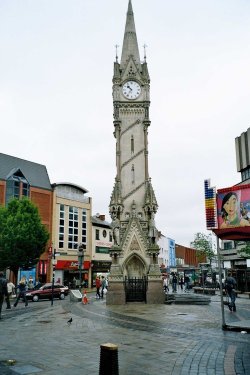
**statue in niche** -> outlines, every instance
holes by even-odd
[[[117,246],[121,245],[120,244],[120,222],[118,218],[117,218],[115,214],[114,217],[112,224],[113,232],[114,244]]]
[[[148,235],[149,241],[151,244],[155,244],[156,239],[157,235],[157,230],[155,226],[154,214],[152,211],[151,217],[149,221],[149,228]]]

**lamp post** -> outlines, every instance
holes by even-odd
[[[79,290],[81,290],[82,276],[82,265],[84,261],[84,253],[86,250],[86,245],[84,244],[79,244],[78,249],[78,261],[79,277]]]
[[[53,267],[52,283],[52,291],[51,302],[51,306],[53,306],[54,296],[54,290],[55,274],[55,267],[57,263],[56,256],[56,249],[53,249],[52,267]]]

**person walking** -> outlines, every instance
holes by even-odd
[[[7,281],[4,277],[4,274],[1,270],[0,273],[0,319],[2,319],[1,313],[2,311],[2,307],[4,299],[5,296],[6,298],[8,294],[7,289]]]
[[[100,293],[101,281],[99,277],[96,277],[95,283],[96,285],[96,298],[100,299],[101,297]]]
[[[10,297],[14,294],[15,294],[15,286],[11,281],[7,280],[7,295],[5,299],[6,301],[7,306],[6,309],[11,309],[10,301]]]
[[[165,294],[169,291],[168,283],[168,279],[167,276],[164,276],[163,282],[163,286]]]
[[[185,287],[184,292],[188,292],[189,290],[190,279],[189,276],[186,275],[184,279]]]
[[[103,300],[104,293],[104,289],[106,289],[106,280],[104,276],[102,276],[101,287],[101,297]]]
[[[28,302],[26,296],[26,291],[27,287],[26,278],[27,277],[23,276],[20,281],[18,285],[19,292],[18,293],[16,300],[14,304],[14,307],[16,307],[21,297],[24,301],[25,302],[25,306],[28,306]]]
[[[183,291],[183,287],[184,283],[183,278],[182,276],[180,279],[180,286],[182,291]]]
[[[230,301],[228,305],[230,311],[232,311],[236,312],[236,306],[235,302],[236,298],[236,290],[235,292],[236,286],[236,281],[234,277],[232,277],[232,273],[230,272],[229,271],[227,278],[226,276],[225,285],[225,289],[230,299]]]
[[[172,291],[173,293],[177,292],[177,283],[178,281],[176,273],[174,273],[172,279]]]

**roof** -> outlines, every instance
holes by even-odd
[[[90,192],[89,191],[83,187],[79,185],[74,184],[69,182],[60,182],[58,183],[53,183],[52,186],[53,187],[55,188],[59,186],[67,186],[78,189],[78,190],[82,191],[83,194]]]
[[[97,216],[92,216],[91,218],[92,224],[97,226],[98,224],[98,226],[111,228],[111,224],[108,222],[104,220],[99,219]]]
[[[30,186],[50,190],[52,190],[51,185],[46,167],[44,165],[22,159],[12,156],[0,153],[0,180],[6,180],[10,175],[18,170],[20,170],[23,174],[30,185]]]

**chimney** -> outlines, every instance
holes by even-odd
[[[99,217],[100,220],[105,221],[105,215],[104,214],[100,214]]]

